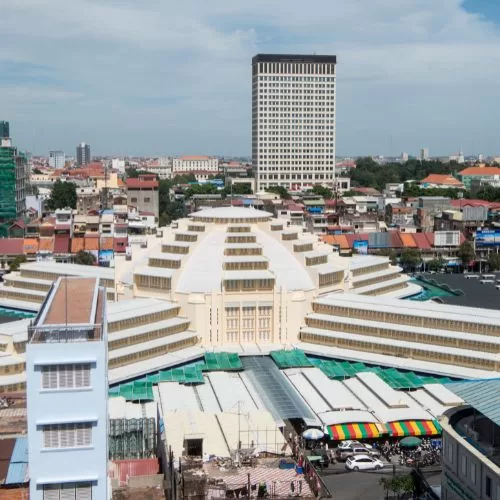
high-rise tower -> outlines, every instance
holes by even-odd
[[[83,142],[77,146],[76,151],[77,165],[80,166],[89,164],[92,160],[91,156],[90,145]]]
[[[330,55],[293,55],[259,54],[252,58],[252,157],[258,190],[275,185],[295,190],[322,183],[332,188],[335,174],[335,110],[336,56]]]

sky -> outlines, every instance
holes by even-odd
[[[339,0],[183,0],[178,2],[163,0],[0,0],[0,119],[11,121],[11,135],[17,147],[46,156],[51,149],[61,149],[74,156],[77,142],[89,142],[95,155],[177,155],[182,154],[251,155],[251,57],[257,53],[335,54],[337,58],[337,155],[399,155],[402,151],[414,154],[426,146],[432,155],[450,154],[462,149],[465,154],[500,154],[500,8],[498,0]]]

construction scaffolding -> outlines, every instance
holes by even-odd
[[[8,236],[8,227],[10,223],[16,219],[17,212],[16,201],[16,148],[7,146],[1,146],[0,149],[0,237],[4,237]]]
[[[118,460],[144,458],[151,458],[156,456],[156,422],[154,418],[142,418],[138,419],[110,419],[109,424],[109,460]]]

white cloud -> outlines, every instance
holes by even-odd
[[[500,38],[496,25],[464,11],[459,0],[335,0],[314,0],[306,4],[297,0],[255,0],[251,2],[223,0],[170,2],[150,0],[140,2],[103,0],[18,0],[2,6],[0,21],[0,59],[44,66],[55,83],[28,78],[15,84],[0,75],[0,109],[9,115],[17,143],[41,153],[58,146],[69,150],[83,138],[93,144],[95,152],[125,151],[138,154],[175,152],[248,154],[250,150],[250,59],[256,52],[333,53],[338,55],[338,152],[352,153],[414,151],[424,144],[437,152],[446,152],[460,143],[465,147],[495,153],[496,143],[490,131],[499,112]],[[22,133],[31,123],[45,123],[50,131],[35,139]]]

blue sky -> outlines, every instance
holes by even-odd
[[[83,141],[90,143],[95,154],[212,154],[245,155],[250,154],[251,110],[250,60],[258,52],[337,54],[337,151],[339,155],[416,153],[422,147],[428,147],[431,154],[449,154],[462,148],[466,154],[500,154],[498,118],[500,111],[500,6],[492,0],[310,0],[306,3],[296,0],[223,0],[168,2],[161,0],[18,0],[1,5],[0,28],[0,119],[9,119],[16,144],[37,154],[47,154],[50,149],[62,149],[73,155],[76,144]]]

